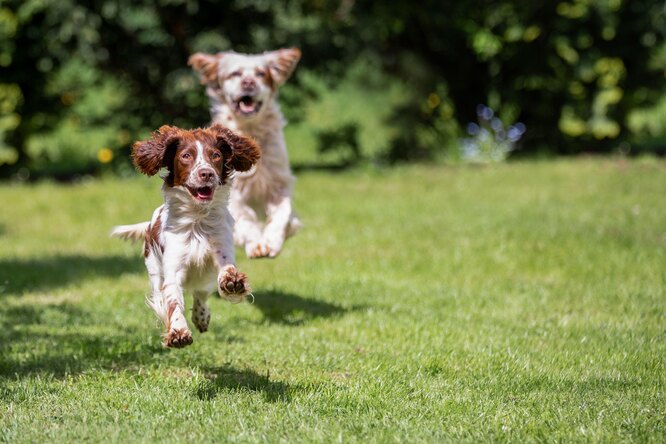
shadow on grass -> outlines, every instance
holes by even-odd
[[[300,325],[312,319],[337,316],[350,311],[359,309],[359,307],[346,308],[325,302],[275,290],[258,291],[253,306],[259,309],[263,314],[266,321],[273,323],[280,323],[288,325]]]
[[[0,312],[0,385],[5,378],[22,377],[33,374],[46,374],[58,378],[71,374],[77,374],[92,369],[107,369],[118,370],[136,367],[153,362],[156,355],[164,352],[156,337],[156,342],[147,343],[140,333],[125,326],[115,325],[113,321],[106,321],[71,304],[26,305],[5,307]]]
[[[151,333],[151,338],[147,341],[145,335],[126,326],[116,325],[111,320],[105,328],[99,328],[101,315],[97,317],[71,304],[34,305],[10,306],[0,310],[0,400],[25,396],[8,386],[13,380],[34,377],[62,379],[69,376],[104,371],[133,371],[154,366],[163,354],[180,352],[162,348],[158,334]],[[261,393],[268,402],[290,401],[291,395],[300,387],[269,379],[269,374],[263,375],[249,369],[237,369],[227,365],[216,367],[201,365],[201,370],[205,375],[205,379],[196,385],[194,395],[201,400],[209,400],[226,391],[239,392],[248,391]]]
[[[210,400],[218,396],[221,392],[230,391],[245,392],[243,391],[259,392],[263,395],[264,399],[269,402],[289,402],[294,391],[299,389],[299,387],[277,381],[272,381],[269,374],[262,375],[252,370],[244,369],[241,370],[228,366],[201,369],[206,373],[206,378],[203,382],[199,383],[195,390],[196,397],[201,400]]]
[[[32,291],[49,290],[67,285],[73,282],[80,282],[87,279],[99,277],[115,277],[128,273],[140,273],[144,270],[141,258],[130,258],[118,255],[114,256],[96,257],[81,255],[63,255],[36,259],[18,260],[0,259],[0,294],[21,294]]]

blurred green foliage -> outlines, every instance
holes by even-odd
[[[33,175],[67,176],[109,168],[118,172],[126,168],[130,142],[165,123],[189,127],[205,125],[209,119],[207,99],[196,77],[186,65],[188,55],[196,51],[214,52],[231,48],[244,52],[262,51],[288,45],[299,46],[305,53],[296,76],[283,88],[281,98],[287,118],[295,125],[290,134],[325,156],[338,149],[345,160],[367,158],[389,161],[444,158],[457,151],[465,124],[474,120],[476,104],[487,103],[507,125],[519,120],[528,126],[521,151],[567,153],[637,149],[664,150],[666,109],[663,97],[666,73],[666,8],[663,1],[581,0],[534,2],[519,0],[452,2],[428,0],[417,3],[403,1],[309,0],[273,1],[263,0],[198,1],[189,0],[3,0],[0,11],[0,177],[28,171]],[[322,115],[321,109],[334,109],[333,115]]]

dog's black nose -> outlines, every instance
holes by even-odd
[[[252,90],[256,88],[256,84],[255,80],[249,77],[246,77],[241,80],[241,87],[245,90]]]
[[[214,171],[209,169],[203,169],[199,171],[198,175],[200,180],[206,182],[210,181],[214,176]]]

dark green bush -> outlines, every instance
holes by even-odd
[[[208,124],[208,102],[198,81],[186,65],[187,56],[195,51],[235,50],[253,52],[289,45],[301,46],[304,56],[298,73],[310,73],[334,89],[352,65],[364,72],[356,77],[358,90],[366,90],[366,82],[376,88],[386,77],[399,80],[405,88],[404,100],[393,107],[385,126],[392,139],[380,157],[393,161],[444,157],[456,149],[463,125],[474,120],[476,104],[488,103],[507,124],[521,119],[528,127],[522,151],[546,150],[555,153],[608,152],[631,143],[662,150],[666,120],[663,103],[666,15],[662,1],[576,0],[557,2],[498,1],[456,2],[356,1],[296,0],[281,2],[262,0],[204,1],[189,0],[5,0],[0,7],[0,177],[28,171],[33,175],[69,175],[98,171],[103,164],[117,165],[113,157],[125,159],[131,141],[166,123],[190,127]],[[292,122],[304,121],[304,104],[318,101],[318,94],[299,81],[299,74],[283,93],[284,111]],[[362,147],[350,153],[354,159],[362,157]]]

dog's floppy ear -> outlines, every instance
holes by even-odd
[[[215,124],[208,129],[215,137],[219,144],[218,146],[223,152],[225,160],[225,166],[236,171],[248,171],[257,162],[260,157],[260,151],[255,141],[251,138],[239,135],[227,128],[219,124]]]
[[[301,57],[301,51],[297,48],[287,48],[265,53],[268,68],[275,83],[279,86],[285,83],[295,69],[297,64]]]
[[[152,134],[150,139],[143,141],[134,142],[131,156],[134,164],[140,172],[149,176],[155,175],[163,167],[169,167],[174,155],[175,149],[179,143],[181,130],[175,127],[164,125]]]
[[[218,79],[219,65],[222,54],[215,54],[195,53],[188,58],[188,65],[200,74],[200,80],[201,84],[216,84]]]

